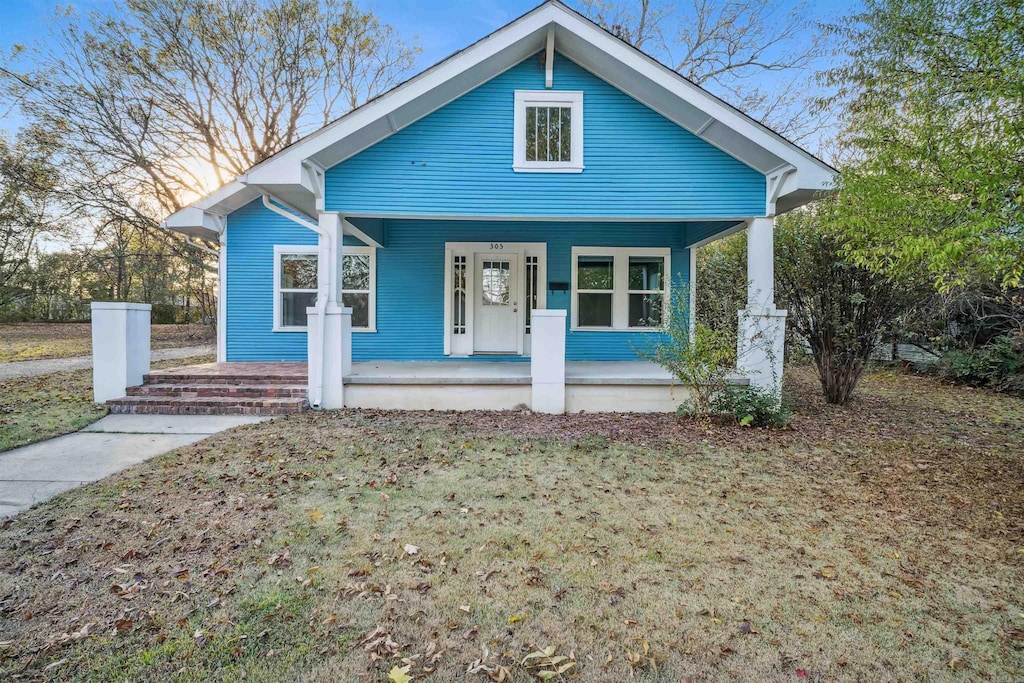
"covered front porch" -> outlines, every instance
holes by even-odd
[[[537,376],[531,363],[502,361],[483,363],[469,359],[446,361],[355,361],[342,382],[344,408],[420,410],[509,410],[534,408],[535,384],[539,384],[542,402],[552,391],[548,376]],[[308,364],[303,362],[216,362],[148,372],[141,386],[129,389],[128,396],[111,401],[113,412],[283,414],[303,410],[308,404]],[[563,393],[565,412],[674,412],[689,392],[663,368],[647,361],[565,362]],[[737,376],[732,381],[746,385],[747,379]]]

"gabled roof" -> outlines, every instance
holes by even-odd
[[[229,184],[171,216],[164,222],[166,227],[209,239],[216,236],[223,216],[264,194],[314,217],[324,171],[433,112],[541,50],[553,49],[677,124],[766,176],[769,205],[765,212],[789,210],[813,200],[816,194],[830,189],[838,172],[821,160],[610,33],[557,0],[549,0],[509,24],[266,159]]]

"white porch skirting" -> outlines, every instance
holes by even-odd
[[[530,362],[468,361],[400,362],[386,361],[354,363],[351,375],[345,377],[344,406],[353,408],[411,410],[533,410],[533,387]],[[674,412],[689,395],[689,391],[658,365],[642,361],[615,362],[565,362],[565,412]],[[745,379],[736,377],[735,382],[745,384]]]

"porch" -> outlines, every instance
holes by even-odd
[[[420,410],[507,410],[532,408],[534,376],[529,362],[482,362],[475,360],[445,361],[377,361],[355,362],[343,381],[344,403],[347,408]],[[173,368],[147,373],[141,386],[129,388],[128,396],[110,401],[112,413],[140,412],[188,414],[287,414],[308,408],[307,364],[302,362],[223,362]],[[565,367],[565,412],[673,412],[689,392],[661,367],[645,361],[566,362]],[[735,377],[736,384],[747,384],[746,378]]]

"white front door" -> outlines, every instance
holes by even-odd
[[[474,338],[474,353],[518,353],[520,333],[519,324],[519,254],[500,254],[487,253],[475,255],[474,281],[476,294],[474,308],[473,334]]]

